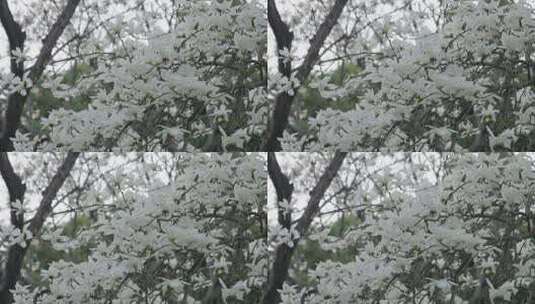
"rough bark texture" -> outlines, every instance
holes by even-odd
[[[29,73],[29,78],[35,83],[41,76],[47,64],[50,60],[52,51],[65,28],[69,23],[80,1],[81,0],[69,0],[67,4],[43,41],[43,45],[37,58]],[[4,125],[0,130],[0,151],[13,151],[14,147],[11,139],[15,134],[20,125],[21,117],[28,94],[24,96],[17,92],[15,92],[8,97],[8,106],[5,114]],[[9,43],[10,51],[17,49],[23,50],[26,37],[19,24],[14,20],[6,0],[0,0],[0,20],[8,37]],[[24,67],[23,62],[19,62],[11,55],[11,72],[16,76],[22,79],[24,75]]]
[[[301,83],[308,77],[314,65],[319,58],[319,52],[347,4],[348,0],[337,0],[311,40],[309,48],[302,64],[297,70],[296,77]],[[281,146],[278,140],[282,135],[287,126],[292,104],[294,99],[294,95],[290,95],[286,92],[282,92],[276,97],[269,131],[267,139],[264,145],[264,151],[281,151]],[[293,35],[288,26],[281,18],[274,0],[268,0],[268,20],[276,38],[278,51],[287,48],[290,50],[293,38]],[[286,62],[279,56],[279,71],[284,77],[291,78],[291,62]]]
[[[35,215],[32,219],[28,228],[33,233],[34,237],[39,235],[43,224],[52,210],[51,205],[59,190],[63,185],[80,153],[69,153],[45,190],[37,211]],[[30,241],[26,241],[26,246],[23,247],[18,244],[11,245],[8,250],[7,259],[0,282],[0,303],[5,304],[9,304],[13,302],[13,297],[10,291],[14,288],[19,279],[24,257]],[[0,153],[0,172],[9,192],[10,198],[10,204],[16,201],[23,203],[26,188],[19,177],[14,171],[8,157],[8,153]],[[11,213],[11,221],[14,226],[22,231],[24,225],[23,214],[12,210]]]
[[[319,204],[329,186],[339,170],[347,154],[347,153],[337,152],[311,192],[311,195],[304,212],[297,222],[296,228],[302,238],[307,233],[312,221],[319,211]],[[263,298],[263,304],[272,304],[281,302],[279,291],[282,287],[287,278],[293,253],[300,239],[296,239],[292,248],[283,243],[277,247],[275,253],[275,257],[271,269],[267,288]],[[268,153],[268,172],[277,192],[277,200],[280,201],[286,199],[290,202],[293,191],[293,187],[290,183],[287,176],[283,174],[277,161],[274,153]],[[284,221],[280,224],[286,228],[290,228],[291,220],[280,216],[279,210],[279,222]]]

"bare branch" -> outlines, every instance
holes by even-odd
[[[35,81],[40,78],[47,64],[50,60],[52,51],[67,25],[68,25],[77,7],[81,0],[69,0],[69,1],[60,15],[43,41],[43,45],[35,63],[32,67],[29,76],[32,81]]]
[[[279,151],[281,148],[277,138],[281,136],[288,123],[288,116],[290,112],[293,96],[290,96],[287,92],[282,92],[276,98],[272,116],[271,123],[267,139],[264,145],[264,151]],[[286,49],[290,51],[293,39],[293,34],[289,29],[288,25],[282,20],[276,5],[275,0],[268,0],[268,20],[276,39],[278,52],[279,51]],[[290,78],[292,71],[292,62],[278,54],[278,71],[285,77]]]
[[[22,51],[24,48],[24,44],[26,37],[25,33],[22,31],[21,27],[14,19],[8,4],[6,0],[0,0],[0,20],[8,38],[10,52],[11,52],[18,48]],[[17,62],[16,58],[10,54],[11,56],[11,72],[17,76],[22,77],[24,69],[22,62]]]
[[[347,154],[346,152],[337,152],[315,186],[310,193],[311,195],[304,213],[298,221],[296,228],[300,235],[300,239],[295,239],[292,248],[285,243],[281,244],[276,248],[275,255],[275,260],[273,261],[267,288],[263,298],[263,304],[267,304],[280,303],[281,300],[279,292],[287,278],[292,256],[295,249],[302,236],[306,234],[312,221],[319,211],[319,204],[328,188],[339,170]],[[268,155],[268,168],[270,176],[276,188],[282,189],[286,186],[291,185],[284,174],[283,175],[273,152]],[[279,199],[279,193],[277,195]]]
[[[326,192],[334,178],[337,174],[348,152],[336,152],[333,158],[316,185],[310,193],[310,197],[303,214],[296,225],[296,230],[300,233],[301,237],[307,233],[311,223],[320,210],[319,205]]]
[[[319,58],[319,53],[326,39],[329,35],[334,27],[337,23],[340,16],[348,1],[349,0],[337,0],[331,9],[331,10],[323,22],[314,36],[311,40],[310,45],[304,60],[301,66],[300,66],[296,75],[296,78],[301,81],[308,77],[314,65]]]
[[[309,48],[302,64],[298,69],[295,77],[302,83],[309,75],[319,58],[319,53],[334,26],[338,21],[343,10],[347,4],[348,0],[337,0],[311,40]],[[287,126],[292,104],[294,99],[294,95],[290,95],[286,92],[282,92],[276,97],[271,124],[264,147],[264,151],[278,151],[282,149],[278,140],[282,135]],[[269,22],[277,40],[277,48],[280,50],[286,47],[290,49],[293,38],[293,34],[289,31],[288,27],[281,19],[274,0],[268,0],[268,16]],[[279,71],[284,76],[289,78],[291,75],[291,62],[283,63],[286,58],[282,58],[279,54]]]
[[[280,15],[274,0],[268,0],[268,20],[271,27],[275,36],[277,43],[277,48],[279,51],[285,49],[290,50],[292,45],[293,37],[294,39],[293,33],[289,29],[288,25],[283,21]],[[279,72],[286,77],[290,77],[291,73],[291,62],[286,60],[279,55],[278,64]]]
[[[0,155],[0,173],[5,183],[9,193],[10,206],[11,210],[10,217],[11,215],[11,222],[13,226],[19,229],[22,229],[24,221],[22,212],[17,212],[13,207],[13,203],[17,201],[22,203],[24,199],[24,195],[26,190],[26,186],[22,182],[20,177],[15,173],[10,161],[8,157],[8,153],[1,152]]]
[[[268,153],[268,172],[271,179],[274,185],[277,195],[277,203],[279,206],[279,202],[285,201],[290,202],[292,197],[293,189],[293,185],[289,181],[288,177],[284,175],[280,167],[276,158],[276,154],[271,152],[272,153]],[[290,228],[291,222],[291,215],[283,210],[279,209],[278,220],[282,227]]]
[[[52,210],[51,205],[57,194],[70,172],[80,153],[74,153],[70,152],[58,170],[45,190],[38,209],[35,215],[32,219],[28,228],[32,233],[34,237],[39,235],[44,222]],[[0,285],[0,303],[4,303],[9,304],[13,302],[13,297],[10,291],[14,288],[19,278],[25,254],[31,240],[26,240],[25,246],[22,246],[18,243],[10,246],[7,255],[7,260]],[[10,202],[18,200],[22,201],[26,188],[19,176],[15,173],[6,153],[0,153],[0,172],[10,192]],[[22,232],[23,224],[23,217],[16,218],[16,225]],[[13,212],[16,210],[12,210],[12,223],[13,221]],[[12,190],[14,195],[12,197]]]
[[[35,63],[30,70],[29,77],[34,83],[40,78],[47,64],[50,60],[52,51],[65,28],[69,23],[80,1],[81,0],[70,0],[67,4],[43,41],[43,45]],[[11,138],[14,137],[16,132],[19,127],[25,103],[28,95],[23,96],[18,91],[10,95],[8,99],[8,106],[5,115],[5,125],[1,127],[0,151],[13,151],[14,147]],[[6,0],[0,0],[0,19],[9,39],[10,45],[10,51],[19,48],[23,51],[24,41],[26,37],[20,26],[14,21]],[[14,74],[22,79],[24,75],[24,69],[23,62],[17,62],[15,57],[11,54],[11,69]]]
[[[39,235],[43,224],[52,210],[51,206],[53,201],[57,194],[57,193],[64,183],[76,161],[80,153],[78,152],[69,152],[65,160],[47,187],[43,192],[43,196],[40,203],[36,213],[32,219],[28,228],[32,233],[34,237]]]
[[[18,59],[13,55],[13,51],[17,49],[23,52],[26,36],[20,26],[14,19],[8,4],[6,0],[0,0],[0,20],[8,38],[11,62],[11,73],[22,80],[24,73],[24,62]],[[13,146],[9,138],[14,136],[15,130],[12,126],[18,126],[24,105],[25,97],[18,92],[15,92],[8,97],[8,105],[5,114],[5,118],[0,126],[0,151],[9,151],[13,150]],[[14,134],[10,136],[9,134]]]
[[[17,201],[23,203],[26,188],[21,179],[15,172],[10,161],[7,153],[0,153],[0,173],[5,183],[9,193],[11,222],[14,227],[22,231],[24,223],[23,213],[13,207],[13,203]],[[9,286],[14,287],[19,277],[20,271],[20,266],[22,263],[25,252],[25,248],[24,248],[18,244],[14,244],[9,248],[8,253],[7,260],[0,283],[0,303],[11,303],[12,299],[11,295],[9,292]]]

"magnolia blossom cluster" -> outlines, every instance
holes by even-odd
[[[529,150],[533,148],[526,146],[526,139],[533,134],[533,104],[534,62],[535,22],[533,16],[534,5],[528,1],[446,1],[438,8],[443,16],[433,30],[425,16],[417,31],[403,22],[389,22],[383,31],[389,37],[389,45],[372,49],[381,54],[382,58],[371,56],[364,71],[347,79],[342,86],[333,88],[322,84],[323,79],[311,79],[310,88],[317,88],[332,106],[309,118],[307,132],[300,135],[288,130],[283,139],[283,147],[288,150],[296,148],[316,151],[341,149],[347,151],[508,151]],[[336,109],[336,104],[345,97],[355,99],[354,108],[348,111]],[[368,53],[369,49],[357,49],[353,53]]]
[[[248,303],[257,297],[267,278],[266,242],[263,230],[266,178],[262,159],[256,155],[243,156],[219,155],[194,155],[184,154],[179,157],[162,156],[169,162],[180,162],[175,169],[178,173],[167,176],[161,172],[166,168],[154,160],[143,167],[147,176],[151,176],[149,184],[145,175],[138,176],[125,174],[129,169],[111,171],[109,183],[114,185],[110,190],[99,193],[88,191],[83,193],[84,205],[94,207],[88,208],[94,222],[80,230],[73,239],[63,234],[61,226],[56,229],[47,229],[40,239],[50,243],[53,248],[66,253],[91,247],[87,260],[76,262],[62,259],[41,270],[40,275],[47,288],[28,286],[21,282],[14,291],[15,303],[135,303],[147,301],[154,303],[167,303],[174,302],[198,303],[215,286],[220,289],[224,299],[236,303]],[[12,233],[14,243],[20,234]]]
[[[264,15],[264,5],[257,1],[213,1],[207,2],[173,1],[173,5],[156,6],[150,5],[125,9],[129,13],[109,17],[107,23],[116,24],[104,34],[96,30],[93,38],[80,41],[79,55],[91,64],[91,71],[85,74],[72,85],[66,83],[63,73],[45,73],[39,84],[40,89],[50,90],[54,97],[68,104],[81,96],[88,99],[88,105],[81,110],[69,107],[54,109],[47,116],[35,118],[44,130],[39,135],[20,129],[15,138],[15,145],[20,151],[35,150],[53,151],[62,150],[93,151],[112,150],[124,151],[141,150],[146,151],[250,150],[264,131],[268,113],[265,84],[265,58],[267,21]],[[8,76],[0,81],[6,95],[16,91],[24,95],[34,85],[29,81]],[[74,40],[81,34],[67,32]],[[176,21],[165,24],[166,18]]]
[[[283,303],[300,303],[305,298],[307,303],[405,303],[414,301],[418,303],[433,303],[444,301],[451,303],[470,303],[483,280],[487,286],[489,297],[495,303],[520,302],[527,298],[535,283],[534,267],[535,263],[532,218],[535,178],[532,155],[452,155],[444,163],[444,170],[434,179],[425,173],[430,168],[427,164],[416,170],[418,181],[402,177],[405,169],[394,169],[387,180],[389,191],[382,194],[376,193],[373,199],[367,203],[365,221],[353,225],[335,240],[328,228],[317,227],[307,239],[312,240],[322,240],[318,245],[332,257],[342,250],[355,258],[348,262],[332,258],[320,262],[314,267],[307,268],[306,272],[310,285],[304,286],[286,283],[281,292]],[[371,178],[379,180],[381,173]]]

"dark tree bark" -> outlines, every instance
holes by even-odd
[[[80,2],[80,0],[69,0],[67,4],[58,18],[43,41],[43,45],[38,56],[36,61],[31,70],[29,76],[34,82],[40,78],[46,66],[50,60],[52,51],[67,25],[68,25],[76,9]]]
[[[11,73],[22,80],[24,73],[24,62],[18,61],[11,53],[17,49],[23,52],[26,36],[19,24],[15,21],[8,5],[7,0],[0,0],[0,21],[5,31],[8,38],[10,55],[11,59],[10,63]],[[13,151],[13,145],[9,138],[13,137],[20,122],[20,117],[24,108],[25,97],[16,92],[8,96],[8,104],[2,124],[0,127],[0,151]]]
[[[276,98],[271,121],[271,126],[269,130],[268,137],[264,145],[264,151],[277,151],[281,150],[280,144],[277,138],[281,136],[285,128],[286,128],[293,98],[286,92],[281,92]],[[282,19],[276,6],[275,0],[268,0],[268,21],[274,33],[276,39],[278,53],[284,49],[291,50],[292,42],[294,37],[287,24]],[[292,62],[278,55],[278,70],[284,77],[289,78],[291,77],[292,69]]]
[[[313,189],[310,193],[310,197],[306,209],[296,225],[296,229],[302,237],[307,233],[311,223],[320,210],[319,205],[331,183],[337,174],[348,152],[336,152],[328,167],[326,169]]]
[[[2,152],[0,155],[0,172],[8,190],[9,196],[10,214],[11,224],[16,228],[22,231],[24,224],[24,214],[15,209],[13,205],[17,201],[22,203],[24,200],[24,196],[26,191],[26,187],[20,178],[15,172],[8,158],[8,154]],[[3,271],[0,283],[0,303],[11,303],[12,299],[11,294],[5,291],[9,285],[12,289],[18,280],[19,279],[20,269],[18,265],[21,265],[26,249],[18,244],[15,244],[8,249],[7,260]]]
[[[70,152],[67,156],[63,163],[58,170],[45,190],[36,213],[32,219],[28,228],[35,238],[40,235],[43,224],[52,210],[52,202],[68,176],[74,165],[79,154]],[[1,279],[0,284],[0,303],[5,304],[9,304],[13,302],[13,296],[11,293],[20,277],[20,274],[26,252],[31,240],[27,240],[24,248],[18,244],[11,245],[8,251],[7,259]],[[11,223],[21,231],[23,231],[24,221],[23,214],[16,211],[13,207],[13,203],[17,201],[24,203],[24,196],[26,189],[20,178],[14,171],[8,157],[8,153],[1,152],[0,157],[0,172],[9,192],[11,212]]]
[[[337,174],[347,154],[344,152],[337,152],[311,192],[310,198],[303,214],[299,219],[297,223],[296,228],[300,235],[299,239],[295,240],[292,248],[285,244],[281,244],[276,248],[274,260],[270,271],[267,289],[263,297],[263,304],[269,304],[280,303],[281,300],[279,291],[282,287],[288,276],[292,256],[297,245],[301,238],[306,235],[313,220],[320,210],[319,205],[321,200],[324,196],[326,191]],[[290,202],[293,191],[293,186],[289,181],[288,177],[282,173],[274,153],[268,153],[268,173],[276,189],[278,202],[285,200]],[[279,207],[279,222],[284,228],[289,229],[291,225],[291,217],[287,217],[281,216],[282,209]]]
[[[294,37],[288,26],[282,19],[280,15],[276,5],[275,0],[268,0],[268,21],[275,35],[277,46],[278,52],[285,49],[290,50],[292,45],[292,42]],[[278,56],[278,68],[279,72],[285,76],[289,77],[291,73],[291,61],[286,61],[280,56]]]
[[[24,215],[21,213],[17,214],[16,210],[13,208],[13,204],[17,201],[22,203],[24,200],[24,195],[26,190],[26,186],[22,182],[21,178],[15,173],[13,168],[10,162],[8,157],[8,153],[1,152],[0,155],[0,173],[5,183],[8,190],[11,212],[10,210],[11,224],[15,227],[20,229],[23,227],[24,219]]]
[[[52,51],[65,28],[69,23],[80,1],[81,0],[69,0],[67,4],[43,41],[43,45],[37,58],[35,63],[30,70],[28,77],[35,83],[41,76],[46,66],[50,60]],[[14,147],[11,139],[15,134],[20,125],[21,118],[28,93],[24,96],[17,92],[15,92],[8,97],[8,106],[5,114],[4,125],[0,129],[0,152],[13,151]],[[10,51],[17,49],[23,50],[26,37],[20,26],[13,18],[12,14],[8,5],[7,0],[0,0],[0,20],[8,37]],[[11,72],[16,76],[23,79],[24,73],[24,67],[23,62],[18,62],[11,54]]]
[[[274,185],[276,191],[277,197],[277,202],[285,201],[290,202],[292,197],[292,194],[294,189],[287,176],[283,174],[276,157],[275,153],[270,152],[268,155],[268,172],[271,179]],[[290,228],[291,220],[291,214],[288,214],[281,208],[278,213],[278,220],[280,225],[285,228]]]
[[[39,236],[44,222],[48,217],[52,210],[52,203],[56,196],[60,188],[61,188],[73,167],[80,153],[78,152],[69,152],[66,158],[42,194],[43,195],[36,213],[32,219],[28,228],[32,233],[34,237]]]
[[[309,48],[302,64],[298,69],[295,77],[302,83],[309,75],[319,58],[319,53],[325,41],[333,29],[347,4],[348,0],[337,0],[311,40]],[[264,151],[281,151],[281,146],[278,139],[282,136],[284,131],[287,127],[292,104],[294,99],[294,95],[290,95],[286,92],[281,92],[276,98],[267,138],[264,144]],[[268,20],[276,38],[278,51],[287,48],[290,50],[293,38],[293,35],[288,26],[281,18],[274,0],[268,0]],[[279,55],[278,65],[279,71],[284,77],[290,78],[292,62],[287,62]]]
[[[268,287],[263,299],[264,304],[280,302],[280,296],[278,291],[287,277],[291,259],[294,250],[285,244],[281,244],[276,248],[275,257],[269,277]],[[268,153],[268,173],[276,191],[277,197],[277,203],[284,201],[291,202],[292,194],[294,189],[287,176],[282,171],[276,157],[276,153]],[[281,226],[286,229],[290,229],[291,225],[291,214],[285,212],[284,208],[279,208],[278,213],[278,221]]]

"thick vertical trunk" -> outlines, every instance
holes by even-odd
[[[18,201],[22,204],[24,201],[24,197],[26,190],[26,186],[23,184],[21,179],[15,172],[8,157],[8,153],[1,152],[0,155],[0,173],[5,183],[8,190],[11,211],[10,213],[11,223],[13,227],[22,231],[24,224],[24,214],[15,208],[13,208],[13,204]],[[20,276],[20,272],[26,251],[26,247],[23,247],[18,244],[13,244],[8,250],[7,259],[0,283],[0,303],[12,303],[13,299],[10,290],[14,288]]]

